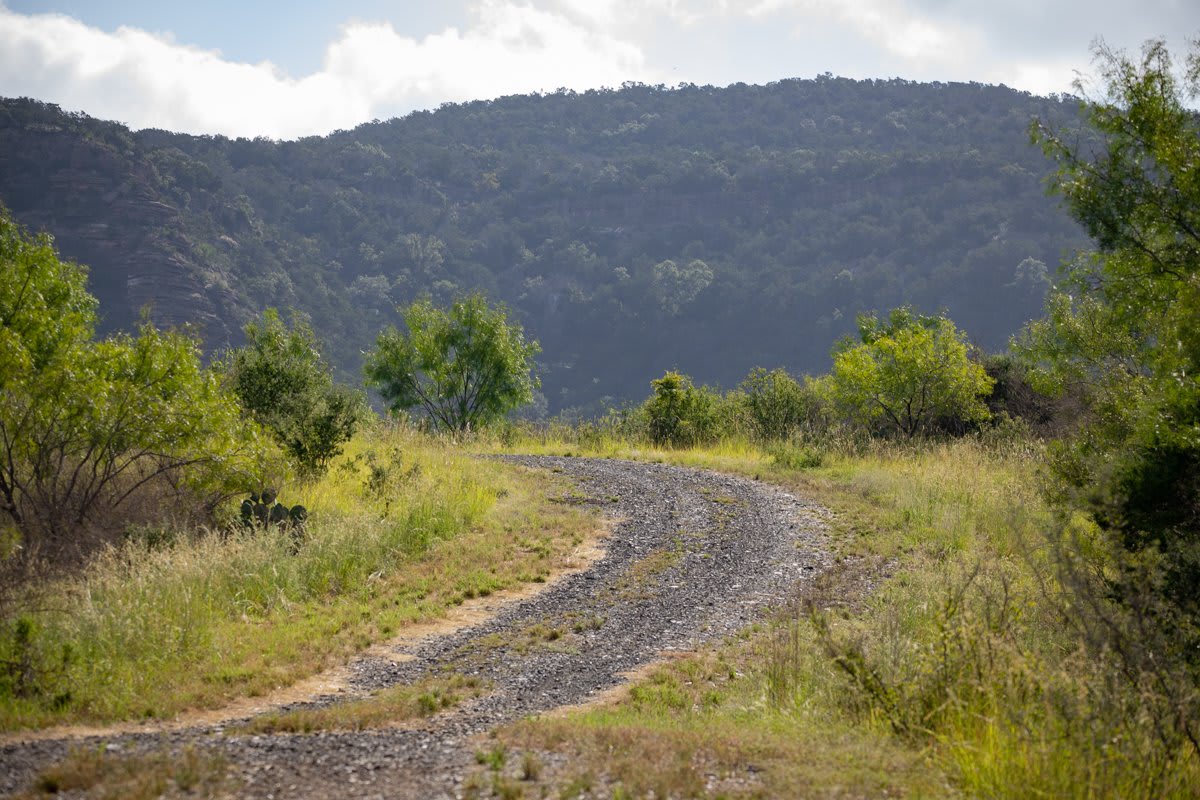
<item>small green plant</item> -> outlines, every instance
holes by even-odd
[[[524,796],[524,789],[521,785],[498,773],[493,775],[492,788],[494,796],[503,800],[521,800]]]
[[[374,449],[366,451],[363,457],[368,470],[368,474],[363,484],[364,494],[371,499],[385,499],[398,488],[417,479],[421,473],[420,465],[414,462],[405,470],[401,449],[392,447],[385,458],[381,458]]]
[[[476,761],[481,765],[487,766],[494,771],[502,770],[506,762],[507,754],[507,750],[503,743],[499,743],[489,750],[476,752]]]

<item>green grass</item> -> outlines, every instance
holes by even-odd
[[[616,706],[519,724],[500,737],[513,749],[565,751],[572,766],[548,780],[564,791],[573,781],[602,782],[612,796],[717,794],[779,797],[900,795],[1010,797],[1195,797],[1200,767],[1195,751],[1157,740],[1144,688],[1122,684],[1111,665],[1084,650],[1073,628],[1065,622],[1049,544],[1058,521],[1039,493],[1041,447],[1023,438],[963,439],[946,443],[811,442],[764,449],[738,438],[691,450],[660,449],[600,436],[586,440],[540,436],[508,443],[513,449],[639,459],[724,470],[778,483],[831,508],[836,567],[714,666],[712,653],[673,663],[638,685]],[[730,776],[726,783],[710,783],[720,773]]]
[[[564,491],[514,468],[467,455],[447,444],[400,430],[382,429],[358,438],[325,479],[312,486],[284,487],[280,497],[309,507],[307,534],[297,553],[290,535],[276,530],[257,533],[192,532],[163,538],[168,544],[152,547],[133,542],[102,555],[79,577],[60,581],[37,595],[42,600],[0,627],[0,662],[29,665],[29,670],[9,669],[7,685],[0,675],[0,730],[10,730],[70,722],[95,722],[168,717],[188,709],[217,707],[235,697],[260,695],[340,662],[371,643],[397,634],[409,623],[437,618],[454,604],[526,582],[544,580],[597,524],[585,510],[548,502],[547,494]]]

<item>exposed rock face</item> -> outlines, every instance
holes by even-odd
[[[151,321],[159,327],[196,326],[209,347],[220,347],[230,342],[231,328],[227,315],[237,299],[222,283],[203,278],[214,270],[200,263],[192,243],[185,234],[180,211],[161,193],[155,169],[134,156],[132,141],[127,151],[52,124],[28,123],[23,126],[0,126],[0,200],[31,230],[52,232],[59,254],[89,267],[89,288],[100,300],[101,331],[133,328],[145,308]]]

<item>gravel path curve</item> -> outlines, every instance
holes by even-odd
[[[433,798],[458,796],[463,776],[473,763],[472,737],[510,721],[588,699],[624,681],[622,674],[672,651],[687,651],[731,635],[758,617],[799,582],[809,579],[828,567],[823,509],[758,481],[699,470],[606,459],[506,456],[505,462],[570,475],[578,486],[559,501],[596,504],[614,521],[605,556],[590,569],[568,577],[545,592],[507,608],[484,624],[432,639],[405,651],[409,661],[365,657],[352,664],[354,694],[449,671],[483,678],[489,693],[410,727],[369,732],[242,736],[224,735],[220,728],[122,736],[82,743],[126,752],[196,744],[222,750],[243,783],[238,796],[262,798]],[[20,789],[38,768],[81,743],[44,740],[0,747],[0,794]],[[314,704],[335,703],[335,698],[318,698]]]

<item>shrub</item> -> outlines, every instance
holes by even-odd
[[[676,371],[667,371],[662,378],[651,381],[653,392],[641,408],[649,438],[657,445],[690,446],[715,439],[721,433],[722,397],[716,392],[706,387],[695,388],[690,378]]]
[[[804,385],[798,382],[782,369],[768,371],[762,368],[755,368],[740,385],[742,401],[748,413],[749,421],[757,437],[765,441],[786,439],[798,430],[815,428],[822,413],[822,402],[810,379],[806,375]]]
[[[835,403],[858,425],[902,434],[906,439],[931,429],[934,423],[973,423],[988,420],[989,412],[981,397],[989,392],[993,383],[981,366],[971,360],[964,334],[947,318],[916,315],[908,307],[893,310],[885,324],[869,314],[858,318],[861,344],[843,343],[835,352],[830,382]]]

